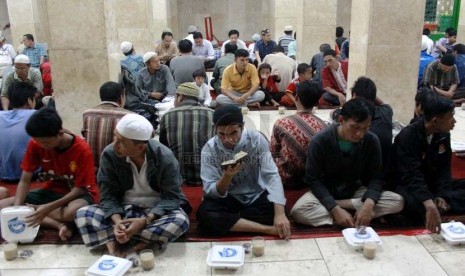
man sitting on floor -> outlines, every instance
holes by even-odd
[[[416,223],[426,222],[426,227],[430,232],[440,233],[441,218],[440,214],[448,211],[465,213],[465,188],[452,181],[451,172],[451,157],[450,132],[455,125],[454,112],[455,105],[452,100],[441,97],[432,97],[423,105],[423,116],[415,122],[407,126],[396,136],[389,164],[388,179],[396,187],[395,190],[405,198],[405,214]]]
[[[101,103],[94,108],[86,110],[83,114],[83,128],[81,132],[89,145],[93,153],[95,168],[98,169],[100,160],[100,156],[104,148],[113,141],[115,127],[118,121],[125,115],[132,112],[123,108],[125,104],[125,91],[121,84],[110,81],[103,84],[100,88],[99,92]]]
[[[308,145],[314,135],[327,126],[324,121],[312,114],[313,107],[317,104],[321,96],[324,92],[321,88],[318,83],[314,82],[305,81],[297,85],[297,94],[296,98],[297,114],[282,118],[277,120],[273,128],[273,133],[271,137],[270,148],[279,171],[280,176],[285,187],[305,187],[305,171],[306,155],[301,153],[307,152]]]
[[[128,246],[129,250],[137,252],[156,243],[163,248],[187,231],[189,224],[189,220],[182,207],[189,209],[190,207],[181,189],[182,180],[177,161],[169,149],[152,139],[153,133],[153,128],[149,121],[137,114],[127,114],[120,120],[116,126],[114,143],[106,147],[101,157],[100,166],[97,177],[101,190],[101,200],[99,205],[87,206],[78,210],[76,216],[76,223],[86,246],[95,246],[105,244],[110,255],[125,256],[127,252],[123,246]],[[131,240],[138,241],[129,249]]]
[[[403,205],[403,200],[400,195],[387,191],[383,192],[383,180],[381,152],[379,141],[375,134],[368,131],[374,114],[373,107],[371,103],[361,98],[356,98],[349,101],[344,105],[338,118],[339,123],[331,126],[320,132],[311,140],[308,150],[306,170],[306,181],[310,188],[296,203],[292,209],[291,214],[297,222],[308,225],[316,226],[336,224],[345,227],[357,227],[363,225],[369,225],[372,219],[387,214],[401,212]],[[347,210],[355,211],[355,216],[351,215]]]
[[[224,69],[221,84],[221,90],[222,94],[217,97],[218,104],[223,105],[233,104],[239,106],[248,105],[252,107],[260,107],[260,102],[264,99],[265,95],[263,91],[258,90],[259,84],[259,79],[257,70],[254,65],[248,63],[248,58],[249,54],[247,50],[239,49],[235,53],[235,62]]]
[[[332,105],[343,105],[346,101],[346,95],[348,75],[348,63],[346,60],[338,61],[336,57],[336,52],[331,49],[323,53],[325,66],[322,71],[321,74],[323,89],[326,91],[323,97],[325,101]]]
[[[221,236],[233,232],[254,232],[272,235],[277,235],[281,238],[289,238],[291,233],[289,222],[285,214],[284,206],[286,201],[277,168],[271,156],[266,138],[259,132],[245,129],[241,109],[233,105],[227,105],[219,108],[214,113],[213,121],[215,125],[216,136],[210,139],[202,150],[201,176],[204,188],[204,198],[197,213],[200,228],[207,233]],[[232,165],[222,168],[222,163],[242,151],[249,153],[243,160]]]
[[[442,96],[449,98],[453,98],[455,92],[457,88],[459,81],[459,76],[457,68],[455,64],[455,57],[451,54],[446,54],[439,60],[437,60],[428,64],[425,70],[422,81],[423,84],[428,84],[433,91]]]
[[[189,185],[201,185],[200,168],[201,151],[206,142],[213,136],[213,110],[199,104],[199,89],[195,83],[183,83],[177,87],[177,91],[175,101],[175,107],[166,113],[162,118],[160,124],[160,132],[159,141],[172,150],[180,165],[180,171],[185,183]]]
[[[393,136],[392,132],[393,126],[392,120],[393,114],[393,110],[390,105],[384,103],[377,95],[377,88],[374,82],[369,78],[361,76],[356,80],[352,89],[352,96],[362,98],[372,103],[374,107],[374,113],[369,130],[377,136],[380,142],[382,155],[383,168],[386,164],[390,153]],[[340,114],[341,108],[335,110],[333,115],[334,121],[337,121],[338,115]]]
[[[21,164],[28,144],[31,138],[25,131],[25,126],[30,116],[34,113],[36,88],[27,82],[15,82],[9,89],[8,97],[13,108],[13,110],[7,111],[0,111],[0,132],[2,135],[0,146],[0,180],[16,181],[20,179],[22,173]]]
[[[33,85],[36,89],[36,100],[42,92],[43,88],[43,83],[41,74],[39,69],[31,67],[29,58],[25,55],[20,54],[15,57],[14,62],[14,71],[10,73],[3,79],[1,96],[2,106],[3,110],[8,110],[10,103],[8,97],[8,90],[11,85],[16,82],[27,82]]]
[[[0,209],[12,205],[16,206],[28,204],[34,208],[35,212],[27,218],[26,222],[33,227],[39,225],[57,229],[60,239],[66,240],[72,236],[72,228],[70,224],[74,219],[77,210],[86,205],[98,202],[99,196],[94,174],[92,153],[86,142],[80,137],[65,131],[62,126],[62,120],[54,109],[43,108],[33,114],[29,119],[26,125],[26,131],[32,138],[28,145],[21,167],[23,171],[15,196],[0,201]],[[43,172],[39,176],[45,183],[44,188],[28,192],[32,179],[33,174],[40,166]]]

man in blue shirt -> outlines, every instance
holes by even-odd
[[[44,61],[44,56],[46,56],[46,50],[42,44],[36,43],[35,44],[34,38],[32,34],[25,34],[23,37],[23,43],[25,47],[23,53],[24,54],[28,56],[30,60],[31,67],[38,68]]]
[[[459,76],[459,83],[458,88],[463,87],[465,87],[465,45],[460,43],[453,46],[453,53],[455,57],[455,65],[456,65]]]
[[[136,54],[132,43],[127,41],[123,41],[120,46],[122,51],[125,56],[125,58],[121,60],[121,63],[132,75],[135,78],[140,70],[145,67],[145,65],[143,59],[141,55]]]
[[[25,152],[30,139],[30,136],[26,133],[25,126],[29,118],[35,111],[35,94],[37,90],[33,85],[27,82],[15,82],[10,88],[8,92],[10,102],[14,110],[4,111],[0,111],[0,132],[2,135],[0,146],[0,179],[11,181],[19,180],[21,178],[22,170],[20,166]]]
[[[257,131],[244,129],[244,123],[241,109],[233,105],[225,105],[214,111],[213,120],[215,127],[216,135],[208,141],[202,150],[201,174],[204,190],[204,199],[198,210],[197,215],[199,226],[203,231],[212,235],[225,235],[230,232],[254,232],[272,235],[277,235],[282,238],[289,238],[291,233],[289,222],[285,214],[284,207],[286,200],[284,196],[283,188],[277,167],[272,158],[266,138]],[[231,158],[242,150],[248,154],[243,160],[224,168],[221,163]]]
[[[257,42],[256,41],[254,52],[259,65],[261,64],[266,55],[271,54],[276,45],[277,45],[275,41],[271,40],[271,33],[269,29],[266,29],[261,31],[261,33],[262,39]]]

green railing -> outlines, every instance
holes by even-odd
[[[449,26],[457,30],[459,18],[460,4],[461,0],[427,0],[424,19],[425,23],[425,27],[430,28],[431,32],[430,38],[435,41],[444,36],[444,32]]]

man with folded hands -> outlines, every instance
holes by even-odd
[[[163,248],[187,231],[189,224],[189,220],[184,210],[190,211],[190,207],[181,189],[182,180],[177,160],[169,149],[153,139],[153,127],[149,121],[140,115],[136,114],[126,114],[116,125],[114,142],[105,148],[100,159],[100,164],[97,180],[101,190],[101,199],[99,205],[86,206],[77,211],[75,220],[84,242],[88,246],[106,245],[109,254],[122,257],[133,251],[138,252],[148,247],[156,245]]]

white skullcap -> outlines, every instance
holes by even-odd
[[[29,57],[23,54],[20,54],[15,57],[14,61],[15,65],[16,63],[23,64],[30,64],[30,60]]]
[[[153,130],[154,130],[152,124],[144,117],[140,115],[136,114],[128,114],[123,116],[116,126],[116,131],[121,135],[126,138],[134,140],[143,141],[147,141],[152,138]]]
[[[284,27],[284,31],[293,31],[293,27],[290,25]]]
[[[125,54],[129,52],[132,48],[132,43],[127,41],[123,41],[120,46],[123,53]]]
[[[143,61],[144,63],[148,62],[151,58],[155,56],[156,58],[157,54],[154,52],[148,52],[146,53],[145,53],[143,57]]]
[[[260,40],[260,35],[256,33],[252,36],[252,40],[256,42]]]
[[[428,37],[426,36],[422,36],[421,49],[421,51],[427,50],[428,46]]]
[[[198,30],[199,29],[195,26],[192,25],[188,26],[187,32],[190,33],[197,32]]]

